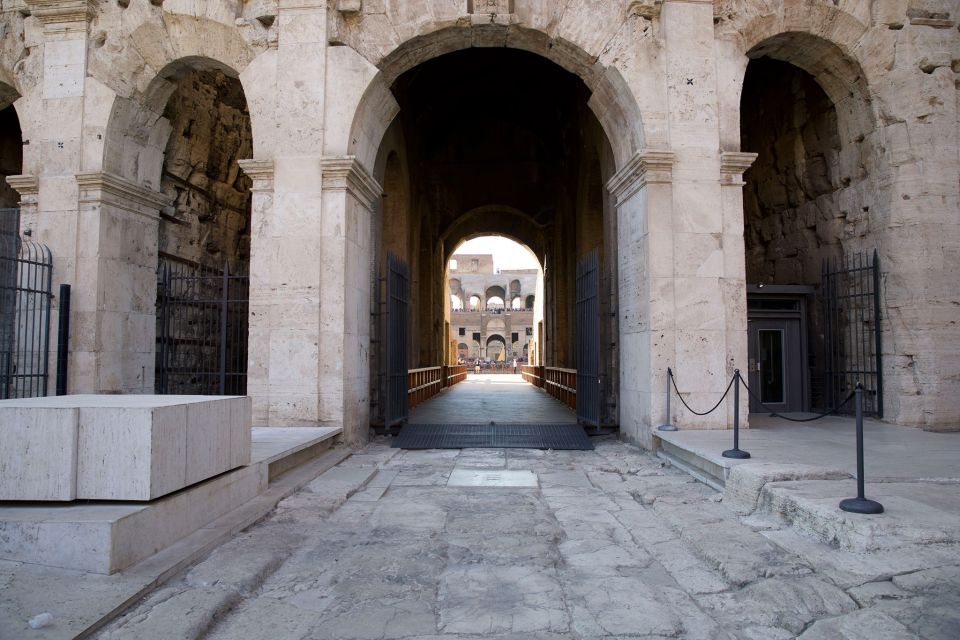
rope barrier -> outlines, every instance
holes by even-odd
[[[755,393],[751,390],[744,379],[740,375],[740,380],[750,397],[754,399],[764,410],[769,412],[773,416],[792,422],[799,422],[797,423],[810,422],[823,418],[836,412],[854,398],[855,392],[850,393],[847,398],[835,407],[828,411],[809,418],[793,418],[780,414],[762,403]]]
[[[727,387],[723,395],[714,406],[714,407],[707,411],[702,413],[696,411],[691,408],[682,397],[681,393],[677,387],[676,383],[671,371],[669,374],[670,379],[677,394],[683,405],[692,413],[699,416],[704,416],[709,414],[716,410],[724,400],[729,392],[732,386],[736,376],[733,377]]]

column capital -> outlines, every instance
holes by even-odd
[[[6,177],[6,181],[9,186],[19,193],[21,198],[20,202],[21,208],[25,205],[36,205],[39,191],[39,180],[37,176],[24,174],[20,175],[11,175]]]
[[[655,183],[672,183],[672,168],[674,161],[674,155],[672,151],[664,150],[644,150],[636,154],[618,171],[606,183],[607,190],[613,197],[617,206],[623,203],[648,184]]]
[[[240,159],[238,164],[243,172],[253,180],[252,192],[269,192],[274,190],[274,184],[275,164],[273,160]]]
[[[332,156],[321,159],[322,190],[344,190],[351,194],[368,209],[372,209],[374,203],[382,194],[382,188],[376,180],[367,172],[354,156]]]
[[[744,172],[750,168],[758,155],[757,153],[739,152],[721,152],[721,182],[723,185],[736,186],[741,186],[745,184],[742,178]]]
[[[85,32],[89,21],[94,14],[97,3],[96,0],[24,0],[32,16],[36,17],[43,25],[45,33]]]
[[[79,189],[79,201],[81,205],[108,205],[140,215],[159,220],[159,211],[163,208],[171,205],[174,200],[170,197],[142,186],[116,175],[102,172],[75,174]]]

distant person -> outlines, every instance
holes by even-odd
[[[480,372],[481,367],[480,360],[477,360],[475,364],[474,371],[475,369],[475,374],[479,374]]]
[[[518,362],[517,358],[514,358],[513,361],[513,371],[515,375],[518,371]]]

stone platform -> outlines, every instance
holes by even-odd
[[[151,395],[70,395],[0,401],[0,451],[4,451],[0,470],[0,500],[48,501],[97,500],[151,501],[250,462],[251,399],[247,397]]]
[[[724,459],[721,452],[732,447],[731,431],[652,431],[659,444],[658,456],[725,494],[723,501],[742,515],[776,518],[831,545],[857,552],[888,550],[913,545],[960,544],[960,434],[930,432],[868,420],[864,423],[864,444],[866,496],[884,504],[885,513],[877,515],[850,514],[837,508],[840,500],[856,496],[855,424],[851,418],[831,417],[815,423],[792,423],[765,416],[751,416],[751,428],[740,433],[740,447],[753,455],[749,460]]]
[[[109,574],[127,568],[207,526],[218,518],[245,504],[265,491],[271,478],[318,454],[342,431],[337,428],[259,428],[253,429],[252,459],[248,465],[235,469],[148,503],[114,502],[90,502],[82,504],[0,504],[0,559],[105,574]]]

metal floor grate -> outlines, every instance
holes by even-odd
[[[521,448],[567,450],[590,450],[594,448],[583,427],[577,424],[500,424],[478,425],[450,424],[407,424],[401,428],[399,435],[393,439],[392,447],[407,449],[500,448]]]

